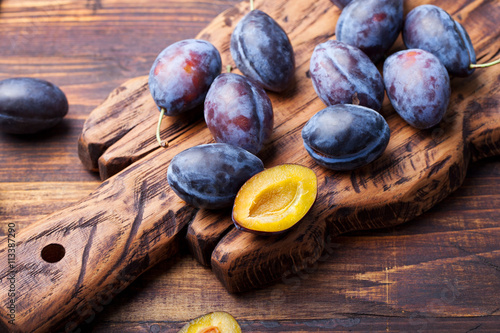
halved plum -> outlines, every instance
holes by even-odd
[[[227,312],[220,311],[218,312],[212,312],[194,319],[185,325],[178,333],[241,333],[241,329],[237,321]]]
[[[313,170],[304,166],[295,164],[283,164],[265,170],[258,173],[248,180],[239,190],[234,203],[232,216],[234,224],[238,229],[259,234],[271,234],[283,232],[289,229],[301,220],[310,209],[315,201],[317,193],[317,179]]]

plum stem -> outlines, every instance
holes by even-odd
[[[156,138],[158,142],[161,147],[166,147],[168,146],[168,142],[162,141],[160,135],[161,125],[164,115],[166,111],[165,108],[162,107],[160,110],[160,115],[157,127],[156,134]]]
[[[232,69],[232,66],[228,64],[226,67],[226,69],[227,73],[231,73]]]
[[[252,0],[250,0],[250,9],[253,10],[254,10],[254,1]]]
[[[470,64],[470,68],[484,68],[492,66],[500,63],[500,59],[498,59],[494,61],[489,63],[481,64]]]

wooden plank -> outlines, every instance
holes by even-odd
[[[339,316],[332,318],[320,320],[270,320],[254,321],[246,320],[240,322],[241,327],[244,332],[260,333],[263,332],[285,332],[290,333],[313,332],[342,332],[351,331],[374,332],[443,331],[475,331],[496,332],[498,325],[496,318],[475,318],[461,319],[434,317],[427,314],[416,313],[410,318],[381,318],[363,315],[364,314],[345,316]],[[110,323],[107,331],[97,328],[92,332],[155,332],[176,333],[183,326],[184,322],[176,322],[160,321],[158,322],[144,322],[131,324],[129,323]]]
[[[80,200],[94,190],[96,186],[96,182],[24,182],[0,183],[0,208],[2,219],[2,227],[0,230],[0,236],[6,236],[8,230],[3,226],[11,223],[15,223],[17,228],[22,229],[26,228],[36,220],[40,220],[44,217],[54,212],[59,211],[67,207],[72,203]]]

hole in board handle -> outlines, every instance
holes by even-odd
[[[42,259],[50,263],[54,263],[59,261],[64,257],[65,253],[65,249],[62,245],[54,243],[47,245],[42,249],[41,254]]]

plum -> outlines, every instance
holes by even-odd
[[[210,86],[214,79],[220,74],[222,65],[220,55],[217,49],[210,43],[204,40],[190,39],[186,39],[172,44],[163,50],[158,56],[154,62],[150,71],[148,83],[151,94],[160,111],[160,115],[156,135],[158,141],[161,146],[165,146],[159,135],[161,123],[164,113],[168,116],[176,116],[192,109],[202,104]]]
[[[178,333],[242,333],[240,326],[233,316],[226,312],[220,311],[212,312],[194,319],[189,322],[180,329]]]
[[[423,49],[435,55],[443,64],[451,75],[461,77],[470,76],[475,70],[469,66],[476,63],[476,55],[470,38],[463,26],[452,18],[445,10],[433,5],[421,5],[410,11],[406,17],[403,30],[403,40],[408,49]]]
[[[353,0],[331,0],[332,3],[340,9],[342,9],[349,4]]]
[[[202,40],[189,39],[177,42],[169,46],[162,51],[155,60],[151,69],[148,82],[151,93],[159,109],[164,108],[166,115],[171,116],[177,115],[185,111],[193,108],[203,103],[205,97],[212,82],[221,73],[221,58],[217,49],[209,42]]]
[[[326,105],[343,104],[357,104],[371,108],[377,111],[381,108],[384,96],[384,87],[382,77],[376,67],[372,62],[362,51],[357,48],[335,40],[330,40],[316,46],[311,57],[310,64],[310,74],[314,88],[319,97]]]
[[[0,131],[15,134],[31,134],[51,128],[59,123],[68,112],[68,102],[66,97],[59,87],[47,81],[35,78],[19,77],[7,79],[0,81]]]
[[[388,97],[396,112],[408,123],[415,128],[424,129],[432,127],[439,123],[445,114],[450,98],[451,90],[449,76],[446,69],[436,56],[426,51],[418,49],[410,49],[397,52],[386,59],[383,68],[384,81]]]
[[[246,14],[243,18],[236,26],[231,36],[230,49],[231,54],[239,70],[246,76],[250,77],[265,89],[277,92],[281,92],[287,89],[293,81],[295,69],[295,61],[293,48],[286,33],[275,20],[265,13],[259,10],[255,9]]]
[[[238,229],[262,235],[270,235],[286,231],[298,223],[306,214],[315,202],[317,191],[317,179],[314,171],[304,166],[296,164],[282,164],[265,170],[255,175],[246,182],[239,191],[234,202],[232,215],[234,224]]]
[[[380,114],[372,109],[357,105],[337,104],[328,107],[318,112],[307,122],[302,131],[302,136],[305,148],[312,158],[319,164],[329,169],[338,171],[355,169],[365,165],[378,158],[386,150],[390,137],[390,132],[388,124]]]
[[[254,154],[258,153],[262,149],[263,145],[271,136],[273,128],[273,111],[271,102],[264,89],[259,86],[246,77],[236,74],[230,73],[223,73],[216,78],[211,86],[205,99],[204,108],[205,121],[216,142],[232,144],[243,148]]]
[[[402,29],[404,16],[403,11],[403,0],[354,0],[345,7],[339,17],[336,27],[336,36],[337,40],[359,48],[375,63],[382,59],[385,53],[394,43]]]
[[[251,177],[264,169],[263,163],[258,157],[239,147],[223,143],[201,145],[189,148],[173,157],[167,171],[167,179],[171,188],[178,196],[189,204],[199,208],[217,209],[231,206],[240,187]]]

